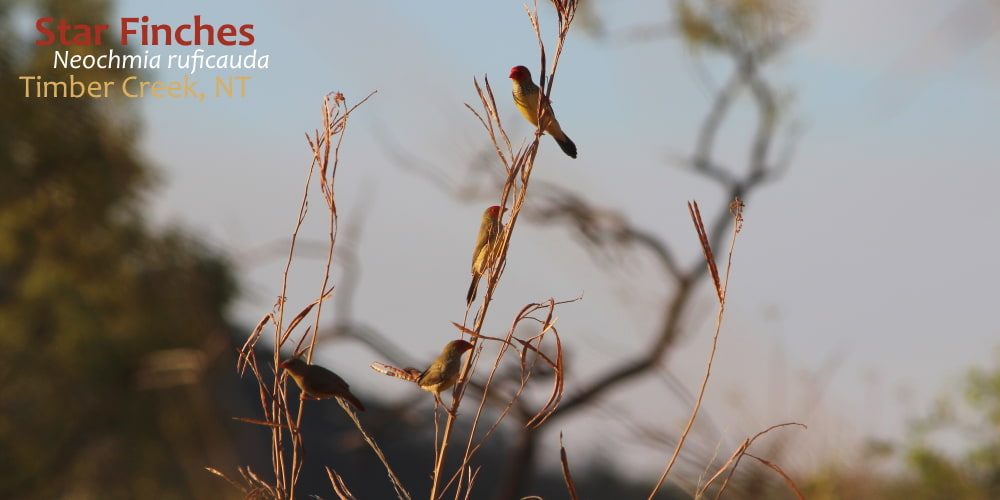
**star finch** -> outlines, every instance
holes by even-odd
[[[462,368],[461,359],[465,352],[472,349],[473,345],[464,340],[453,340],[446,345],[436,360],[423,372],[417,377],[416,382],[422,389],[435,394],[435,398],[440,402],[440,393],[454,385],[458,380]]]
[[[529,70],[524,66],[517,66],[511,69],[509,76],[513,83],[512,89],[513,99],[519,111],[533,125],[538,127],[538,120],[539,88],[533,81]],[[542,132],[547,133],[553,137],[564,153],[573,158],[577,158],[577,147],[566,135],[562,130],[549,104],[547,104],[542,117]]]
[[[374,361],[370,366],[372,369],[381,373],[415,383],[422,389],[434,394],[436,403],[445,407],[450,414],[455,415],[440,398],[440,393],[451,387],[458,381],[462,367],[461,358],[465,352],[472,349],[473,345],[463,340],[455,340],[448,343],[437,358],[427,369],[422,372],[417,369],[409,367],[402,369]]]
[[[364,411],[365,407],[349,390],[349,385],[340,377],[331,371],[318,365],[309,364],[298,358],[294,358],[281,363],[280,367],[289,373],[303,393],[301,398],[305,399],[305,394],[307,393],[317,399],[336,397],[344,399],[360,411]]]
[[[467,295],[467,306],[473,302],[476,296],[479,280],[488,268],[490,263],[489,257],[499,240],[501,207],[497,206],[491,206],[484,211],[481,221],[481,225],[475,245],[471,268],[472,280]]]

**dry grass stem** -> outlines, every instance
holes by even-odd
[[[576,491],[576,488],[570,470],[566,450],[563,444],[563,434],[560,432],[560,460],[563,474],[571,500],[578,500],[579,497]]]
[[[357,500],[349,490],[347,487],[343,477],[333,470],[326,466],[326,470],[333,489],[335,493],[340,500]]]
[[[797,487],[794,481],[785,473],[781,467],[774,463],[753,455],[749,453],[745,453],[745,455],[757,460],[780,475],[796,495],[799,500],[805,500],[805,497]]]
[[[693,266],[680,266],[666,242],[651,231],[642,231],[623,221],[609,229],[599,215],[607,215],[582,198],[556,186],[554,195],[543,192],[540,210],[533,193],[532,217],[548,222],[569,223],[594,246],[635,244],[654,253],[676,289],[666,302],[663,324],[650,344],[639,348],[636,357],[615,362],[611,369],[595,375],[594,381],[563,399],[562,342],[555,328],[554,300],[540,308],[547,308],[547,318],[536,318],[525,312],[539,304],[526,306],[514,320],[505,337],[482,334],[492,296],[505,270],[507,252],[523,207],[542,132],[538,125],[533,138],[521,141],[516,151],[502,125],[489,78],[473,81],[481,106],[465,105],[482,124],[504,170],[496,168],[489,173],[502,182],[498,204],[509,211],[500,233],[500,241],[487,258],[486,288],[475,308],[468,307],[462,324],[455,326],[478,347],[466,360],[459,383],[454,388],[451,407],[457,412],[468,387],[482,395],[465,449],[462,465],[449,476],[442,471],[453,429],[454,414],[445,417],[444,429],[436,443],[431,499],[443,498],[443,491],[454,487],[456,500],[470,494],[471,476],[470,460],[508,414],[524,419],[528,456],[534,443],[530,429],[592,405],[594,400],[623,384],[657,368],[683,332],[683,322],[706,271],[711,277],[719,302],[715,331],[704,376],[687,423],[650,498],[654,496],[673,467],[697,417],[710,378],[724,314],[727,288],[737,234],[742,230],[743,198],[763,183],[778,177],[789,156],[773,158],[771,147],[779,120],[777,96],[758,70],[785,40],[781,36],[761,46],[727,52],[735,60],[733,77],[715,92],[715,98],[698,134],[694,155],[687,161],[695,172],[719,184],[733,201],[706,223],[696,202],[688,205],[704,254],[704,264],[695,261]],[[752,142],[749,167],[741,174],[713,159],[718,133],[734,102],[742,95],[748,95],[757,105],[759,120]],[[550,98],[561,52],[578,3],[573,0],[552,0],[559,24],[554,54],[549,65],[536,4],[525,7],[539,45],[539,125]],[[541,408],[527,409],[528,403],[520,399],[529,380],[544,370],[547,377],[552,372],[553,384],[548,400]],[[502,359],[510,350],[518,356],[521,372],[521,385],[505,394],[493,384]],[[500,349],[486,378],[476,376],[483,345],[492,343]],[[720,272],[711,246],[722,248],[729,228],[733,227],[724,277]],[[525,339],[514,336],[515,328],[525,319],[539,323],[538,334]],[[500,416],[487,426],[481,421],[488,398],[500,408]],[[732,49],[742,49],[748,40],[727,40]],[[552,341],[542,349],[542,338],[548,334]],[[397,368],[399,378],[407,379],[411,375]],[[437,437],[439,421],[435,412],[435,432]],[[474,438],[478,429],[484,436]]]
[[[456,328],[474,338],[500,342],[502,346],[484,383],[476,388],[483,394],[478,406],[466,444],[462,467],[466,467],[474,455],[487,441],[517,403],[532,378],[536,363],[540,360],[552,371],[553,387],[548,400],[533,416],[529,414],[522,416],[527,427],[537,427],[545,420],[561,399],[564,381],[564,371],[562,349],[557,330],[554,326],[557,320],[552,313],[555,305],[560,304],[551,299],[547,302],[529,304],[523,307],[508,330],[507,337],[502,339],[484,336],[455,323]],[[514,393],[496,397],[495,402],[501,406],[499,415],[486,429],[477,442],[474,437],[479,426],[485,406],[491,394],[491,388],[505,352],[512,349],[517,354],[521,371],[519,386]],[[527,339],[517,338],[514,333],[523,321],[532,321],[542,324],[539,333]],[[551,331],[555,344],[555,355],[554,359],[541,350],[541,344],[544,336]],[[549,311],[543,320],[531,315],[542,309]],[[457,471],[449,480],[447,487],[460,477]]]
[[[260,338],[260,334],[267,325],[276,322],[273,313],[267,313],[258,323],[242,347],[240,351],[237,369],[241,376],[244,375],[246,370],[250,363],[253,356],[253,347]]]
[[[473,346],[479,341],[488,308],[506,265],[506,257],[511,237],[524,202],[537,151],[541,131],[537,130],[533,141],[515,152],[501,123],[493,91],[488,80],[484,79],[483,86],[473,81],[482,106],[482,114],[467,105],[486,130],[507,175],[497,204],[510,210],[508,222],[502,226],[497,244],[487,258],[489,271],[484,275],[487,285],[471,327]],[[446,420],[436,455],[430,498],[435,500],[443,496],[443,491],[456,480],[463,482],[461,471],[478,448],[473,444],[476,429],[489,393],[489,388],[505,351],[512,344],[504,343],[493,364],[467,444],[463,465],[444,483],[445,474],[442,469],[454,426],[454,420],[466,388],[478,362],[481,349],[475,349],[465,361],[460,378],[453,392],[451,408]],[[559,37],[556,52],[557,61],[576,6],[576,0],[554,2],[560,12]],[[546,362],[558,364],[560,368],[552,397],[539,415],[547,415],[562,396],[561,344],[556,340],[556,362],[546,358]],[[529,11],[529,19],[539,39],[542,66],[545,60],[544,48],[538,23],[537,8]],[[523,390],[528,378],[523,376],[521,386],[499,418],[486,432],[487,438],[507,413]],[[547,323],[538,337],[538,345],[545,331],[556,331]],[[507,342],[513,342],[513,326],[508,334]],[[463,487],[459,483],[455,493],[458,499]],[[531,341],[525,341],[521,344],[527,348]],[[550,317],[554,303],[550,302]],[[519,316],[514,325],[524,318]],[[522,360],[522,367],[528,366]]]
[[[718,344],[725,307],[725,291],[727,287],[730,273],[733,251],[737,234],[735,226],[732,234],[727,267],[725,273],[725,283],[720,285],[717,267],[711,250],[704,225],[696,202],[689,202],[688,207],[703,249],[708,266],[712,274],[719,300],[719,306],[714,334],[704,376],[694,405],[690,416],[679,438],[672,454],[664,470],[647,499],[652,500],[666,478],[677,459],[685,441],[691,430],[700,408],[711,374],[711,370]]]
[[[484,119],[473,107],[468,104],[465,105],[481,123],[486,130],[494,147],[504,166],[508,166],[508,160],[505,155],[505,151],[509,153],[512,149],[509,138],[501,124],[499,112],[498,112],[494,95],[490,86],[488,78],[484,76],[485,91],[480,86],[477,80],[474,77],[473,82],[484,110],[488,118]],[[497,139],[497,133],[502,139],[505,147],[501,148]],[[508,167],[508,174],[511,172]]]
[[[224,479],[237,489],[241,491],[244,495],[244,500],[263,500],[281,498],[277,489],[260,478],[247,467],[240,467],[237,469],[247,486],[245,487],[216,469],[209,467],[205,467],[205,470]]]
[[[205,467],[205,470],[213,474],[222,478],[229,483],[235,488],[246,494],[248,491],[245,487],[229,477],[220,471],[214,468],[210,467]]]
[[[724,471],[729,471],[725,480],[717,493],[715,498],[718,500],[728,485],[738,466],[740,461],[744,455],[750,456],[760,461],[780,474],[797,494],[799,498],[803,498],[792,480],[777,465],[759,458],[748,453],[747,451],[754,441],[773,430],[790,426],[796,426],[808,429],[806,425],[799,423],[791,422],[772,426],[743,441],[726,462],[719,469],[696,493],[696,498],[701,498],[715,479],[721,475]]]
[[[283,344],[287,341],[295,327],[308,315],[313,308],[319,305],[324,301],[328,299],[332,296],[333,289],[331,287],[317,299],[304,308],[294,317],[285,330],[280,339],[280,343]]]
[[[259,425],[271,427],[279,427],[287,429],[291,428],[287,424],[270,421],[240,417],[233,417],[233,420],[236,420],[254,424]]]
[[[273,486],[261,480],[250,469],[240,469],[245,481],[252,486],[247,498],[293,499],[304,461],[304,436],[299,432],[305,405],[301,401],[295,410],[289,403],[285,372],[277,372],[277,367],[281,362],[283,349],[287,347],[295,331],[306,317],[315,313],[314,324],[306,329],[293,346],[293,357],[303,356],[310,364],[315,350],[323,303],[333,296],[334,287],[330,285],[330,273],[338,228],[338,216],[334,189],[340,151],[350,114],[372,96],[374,92],[349,108],[344,97],[340,92],[325,95],[322,106],[322,127],[306,137],[313,154],[289,247],[281,284],[281,290],[273,310],[261,319],[240,351],[236,369],[243,375],[249,368],[258,383],[264,419],[237,418],[248,423],[267,426],[271,429],[271,456],[275,482]],[[289,276],[300,230],[308,213],[310,187],[314,177],[325,202],[329,218],[329,238],[326,248],[326,260],[321,279],[319,296],[304,307],[286,324],[285,317]],[[264,328],[272,327],[274,335],[272,365],[275,375],[268,384],[255,354]],[[383,454],[369,434],[364,430],[353,411],[342,401],[338,400],[365,440],[383,463],[400,499],[410,498],[389,466]],[[353,498],[337,475],[328,470],[334,489],[341,498]],[[291,443],[291,456],[287,459],[284,450]]]
[[[715,287],[720,303],[724,302],[724,290],[721,284],[719,273],[704,224],[697,202],[689,202],[688,207],[698,235],[707,265]]]
[[[389,464],[384,454],[373,438],[364,428],[361,424],[355,411],[342,399],[337,398],[337,401],[351,418],[357,429],[365,441],[370,447],[382,463],[395,490],[398,498],[402,500],[411,500],[411,497],[407,490],[403,487],[402,483],[396,475]]]

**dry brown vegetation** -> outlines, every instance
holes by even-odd
[[[415,496],[471,498],[479,471],[472,458],[491,441],[502,422],[513,414],[525,439],[515,455],[534,446],[535,430],[551,428],[558,417],[576,412],[605,392],[655,368],[676,337],[681,313],[690,301],[693,285],[705,274],[712,280],[718,301],[713,344],[689,420],[665,460],[664,470],[647,498],[654,499],[675,465],[701,408],[723,322],[729,274],[735,243],[743,225],[743,195],[781,170],[788,159],[772,163],[768,151],[774,135],[776,106],[769,87],[759,78],[757,54],[736,51],[738,66],[731,83],[723,89],[705,122],[691,167],[729,190],[731,203],[710,225],[704,222],[697,202],[687,204],[704,256],[704,264],[685,269],[677,263],[666,244],[632,227],[620,227],[620,238],[653,250],[676,283],[676,292],[667,304],[667,322],[643,355],[597,377],[565,399],[563,340],[557,327],[557,308],[567,302],[551,299],[527,302],[511,321],[504,337],[493,337],[482,334],[493,294],[507,267],[507,249],[523,213],[542,132],[537,129],[532,141],[515,148],[505,131],[489,79],[474,82],[480,105],[466,105],[484,128],[502,170],[493,171],[499,182],[493,200],[508,210],[498,244],[490,254],[484,294],[467,309],[462,324],[454,322],[456,336],[468,339],[476,348],[464,360],[461,378],[444,402],[448,411],[435,412],[435,460],[426,465],[433,479],[430,491]],[[350,106],[344,96],[336,92],[323,99],[321,127],[307,138],[313,154],[289,250],[280,294],[272,312],[265,314],[243,346],[237,368],[241,374],[251,373],[258,382],[263,419],[238,418],[270,429],[274,481],[266,480],[248,468],[240,468],[241,481],[210,468],[244,491],[247,498],[295,499],[307,443],[300,429],[305,405],[289,398],[287,378],[277,367],[288,350],[310,361],[318,340],[317,328],[325,303],[337,292],[329,277],[339,230],[335,188],[340,149],[349,119],[371,95]],[[329,228],[325,265],[315,300],[286,312],[287,275],[295,262],[296,241],[310,207],[309,198],[317,190],[322,197]],[[711,160],[714,136],[736,91],[749,86],[763,110],[762,124],[753,148],[752,165],[743,178],[730,173]],[[578,7],[576,0],[555,0],[556,40],[550,63],[536,8],[528,8],[528,17],[539,40],[540,110],[544,110],[556,80],[559,58]],[[776,425],[743,442],[727,461],[717,466],[692,496],[722,495],[743,457],[753,458],[776,472],[800,498],[793,480],[776,463],[748,452],[755,439],[789,423]],[[543,185],[539,212],[551,219],[569,219],[585,232],[597,208],[567,191]],[[381,449],[348,405],[339,401],[360,434],[381,461],[399,499],[410,499],[414,495],[401,483]],[[500,390],[494,386],[503,360],[514,357],[520,369],[518,388]],[[352,499],[351,479],[327,468],[331,489],[340,499]],[[567,451],[561,444],[562,470],[570,498],[578,498]],[[544,386],[549,394],[543,404],[532,407],[520,398],[529,387]],[[460,436],[456,431],[456,414],[462,405],[475,405],[473,420]],[[272,357],[258,360],[258,343],[266,332],[271,332]],[[729,245],[721,271],[712,248],[723,240],[727,228]],[[462,455],[458,466],[449,468],[445,459],[453,447]],[[484,344],[495,343],[495,357],[483,360]],[[414,380],[417,372],[395,368],[399,378]],[[515,469],[509,483],[517,487],[524,471]]]

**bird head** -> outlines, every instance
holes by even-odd
[[[492,220],[496,220],[499,219],[501,212],[501,207],[495,205],[486,209],[485,213],[484,215]],[[503,209],[504,213],[507,209]]]
[[[531,81],[531,75],[529,70],[524,66],[516,66],[511,69],[509,76],[510,79],[513,79],[519,82]]]
[[[306,364],[306,362],[299,358],[292,358],[280,363],[279,367],[294,373],[295,372],[302,369]]]
[[[457,355],[460,355],[469,350],[473,348],[472,344],[464,340],[453,340],[446,346],[445,351],[448,352],[452,352]]]

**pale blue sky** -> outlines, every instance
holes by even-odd
[[[812,2],[810,28],[796,46],[775,64],[769,78],[795,93],[793,116],[804,126],[797,154],[787,177],[758,191],[748,202],[744,231],[738,241],[727,314],[707,411],[727,445],[774,423],[793,419],[810,425],[810,431],[794,431],[804,455],[815,459],[841,451],[862,436],[898,436],[904,419],[926,409],[934,396],[950,387],[970,365],[990,363],[1000,337],[993,311],[1000,268],[993,259],[1000,208],[993,191],[999,179],[996,117],[1000,111],[1000,43],[972,19],[1000,19],[996,6],[967,0]],[[364,272],[354,311],[423,360],[455,334],[448,322],[461,319],[473,237],[484,202],[459,203],[394,166],[381,141],[390,135],[415,154],[456,169],[489,140],[462,103],[477,103],[471,79],[489,75],[514,141],[529,135],[508,99],[507,70],[518,63],[537,68],[537,43],[519,2],[296,2],[226,1],[216,2],[128,0],[119,5],[120,16],[149,16],[154,23],[180,24],[201,13],[204,22],[255,25],[256,51],[270,56],[270,69],[223,74],[253,76],[244,100],[143,100],[144,152],[163,172],[164,183],[153,197],[155,220],[186,225],[237,257],[290,234],[310,156],[302,134],[319,126],[319,105],[325,92],[340,90],[354,103],[372,90],[380,91],[351,121],[337,185],[346,223],[366,196],[368,212],[361,248]],[[686,51],[674,39],[615,45],[574,33],[562,58],[553,101],[563,127],[580,147],[579,160],[569,160],[545,137],[535,175],[562,183],[624,213],[631,222],[664,235],[686,260],[699,257],[684,202],[694,199],[707,208],[721,203],[713,186],[665,162],[671,155],[690,151],[710,94]],[[648,309],[664,290],[640,264],[600,271],[561,229],[519,226],[504,279],[491,312],[495,329],[505,328],[514,312],[527,301],[585,293],[584,303],[562,307],[559,323],[581,377],[589,380],[602,356],[631,355],[642,343],[659,316]],[[669,371],[692,391],[699,383],[714,315],[710,292],[704,289],[687,341],[669,358]],[[622,404],[651,426],[680,422],[688,410],[659,382],[651,381],[602,402],[606,408]],[[360,393],[397,395],[408,389],[367,369],[373,353],[336,343],[323,355]],[[248,326],[269,310],[279,288],[282,257],[241,269],[247,292],[235,312]],[[598,9],[618,27],[667,16],[666,2],[603,2]],[[302,259],[291,302],[305,305],[319,288],[306,278],[321,270],[321,261]],[[723,137],[720,159],[743,159],[746,116],[738,116]],[[584,447],[636,441],[625,429],[613,429]],[[591,418],[565,426],[568,437],[582,444]],[[323,220],[305,227],[305,238],[324,239]],[[554,24],[543,3],[543,30],[553,40]],[[180,70],[159,70],[157,79],[182,78]],[[810,393],[825,388],[817,408]],[[823,380],[811,384],[805,374],[818,372]],[[156,48],[164,54],[187,51]]]

